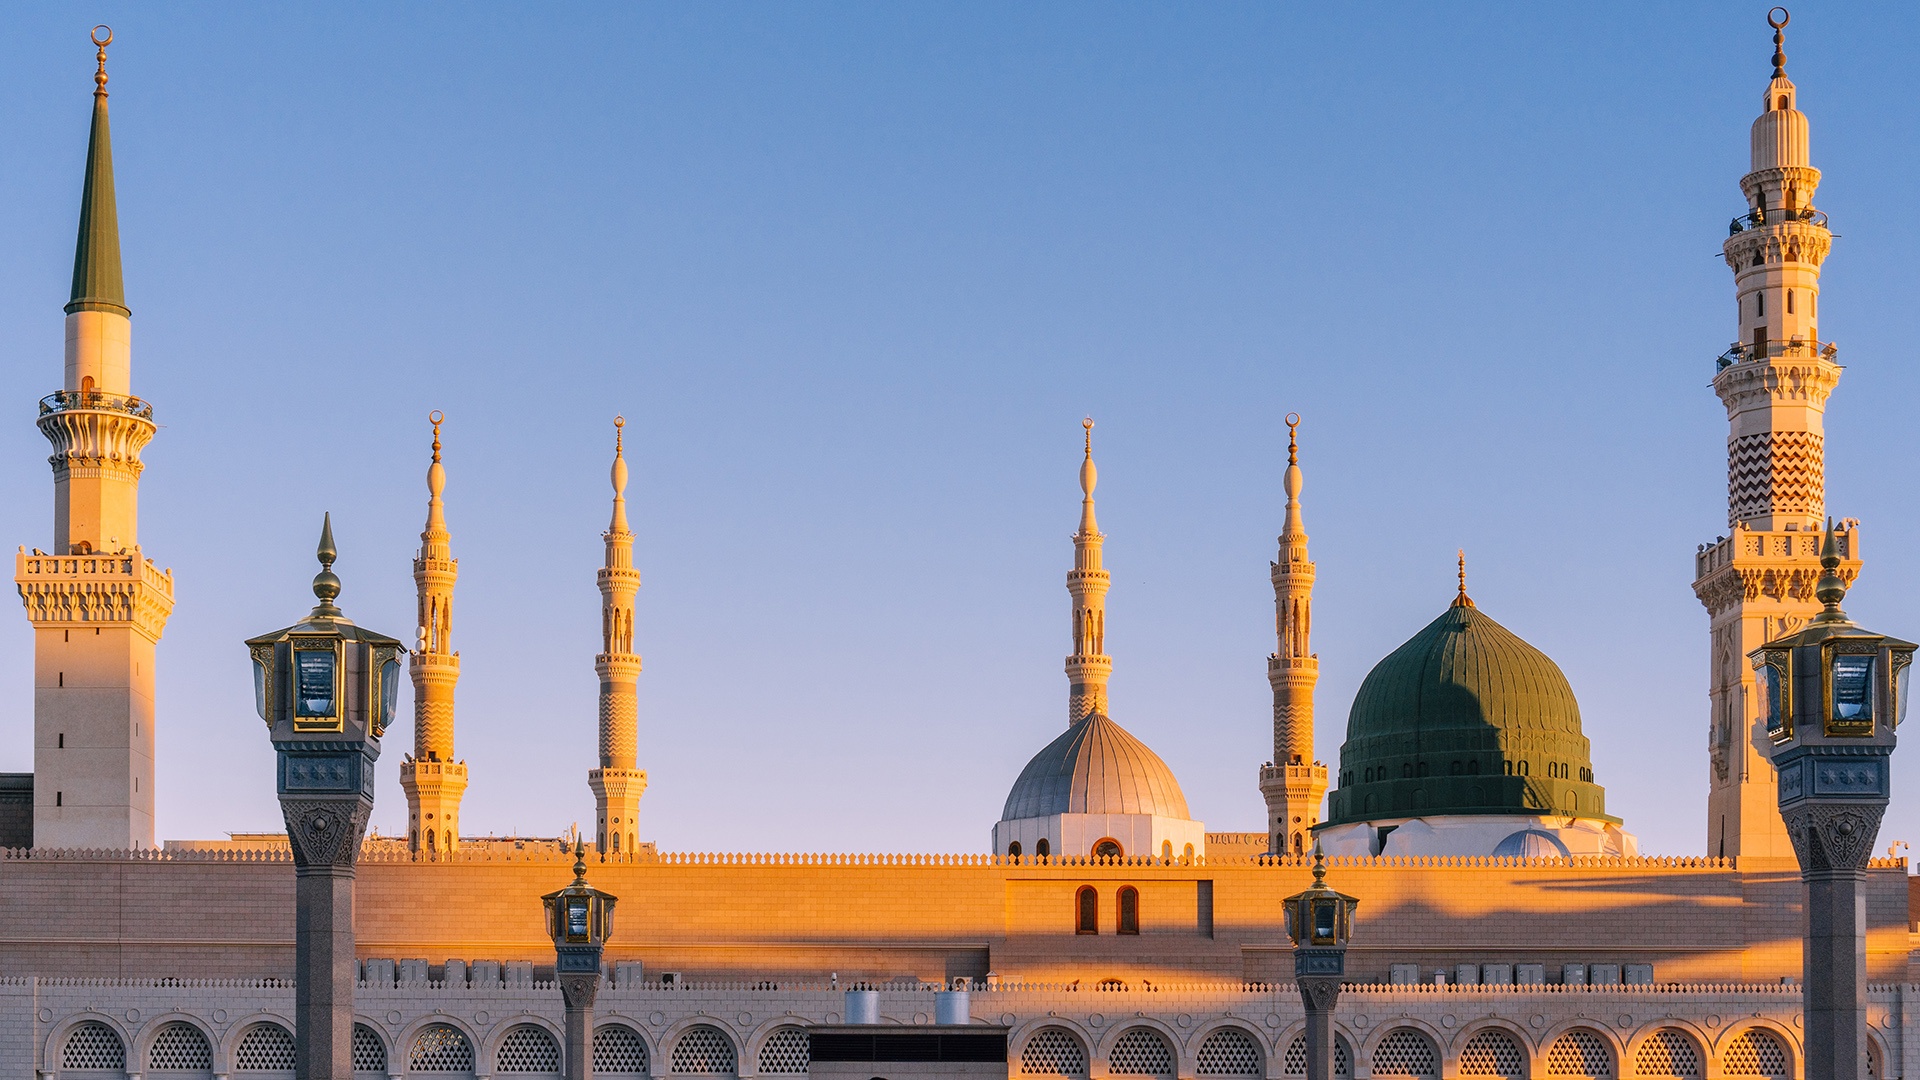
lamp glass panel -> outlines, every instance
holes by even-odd
[[[380,715],[378,728],[383,730],[392,724],[395,714],[400,678],[400,663],[395,659],[389,659],[381,667],[381,688]]]
[[[587,899],[583,897],[568,900],[566,935],[569,941],[583,941],[589,937],[589,904]]]
[[[1909,689],[1913,669],[1911,663],[1900,667],[1896,680],[1895,695],[1895,714],[1893,722],[1896,727],[1904,721],[1907,709]]]
[[[1322,900],[1314,904],[1314,937],[1318,940],[1332,939],[1335,935],[1335,926],[1337,915],[1337,905],[1334,901]]]
[[[1833,656],[1831,662],[1832,708],[1832,721],[1851,724],[1870,723],[1872,719],[1872,698],[1874,657],[1870,655],[1844,654]]]
[[[1759,685],[1766,712],[1767,729],[1770,735],[1780,735],[1785,729],[1785,714],[1783,696],[1783,682],[1781,670],[1776,664],[1764,663],[1756,667],[1756,678]]]
[[[265,665],[256,659],[253,666],[254,692],[257,712],[262,720],[270,721],[266,692],[267,674]]]
[[[300,717],[335,717],[335,672],[336,656],[332,650],[296,650],[294,654],[295,698],[295,716]]]

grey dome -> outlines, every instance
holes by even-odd
[[[1545,858],[1568,857],[1571,852],[1555,835],[1539,829],[1526,829],[1514,833],[1501,840],[1492,853],[1494,857]]]
[[[1011,788],[1001,820],[1043,817],[1065,813],[1098,814],[1146,814],[1189,820],[1188,804],[1172,772],[1150,748],[1098,711],[1072,725],[1031,759]]]

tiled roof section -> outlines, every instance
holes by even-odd
[[[1003,810],[1003,821],[1065,813],[1106,814],[1149,814],[1178,819],[1189,819],[1188,805],[1173,773],[1150,748],[1102,713],[1093,713],[1077,722],[1031,759],[1013,786]]]

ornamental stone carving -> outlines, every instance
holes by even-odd
[[[1782,809],[1782,816],[1803,870],[1866,869],[1885,808],[1884,804],[1859,803],[1835,805],[1807,805]]]
[[[304,799],[282,798],[281,803],[296,866],[348,869],[353,866],[370,816],[371,804],[357,795],[345,798],[327,799]]]

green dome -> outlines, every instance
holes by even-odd
[[[1579,708],[1566,677],[1551,659],[1481,612],[1462,594],[1446,612],[1377,664],[1362,683],[1351,709],[1336,790],[1330,794],[1326,825],[1434,815],[1562,815],[1616,821],[1605,814],[1604,790],[1594,782],[1588,739],[1582,734]]]

